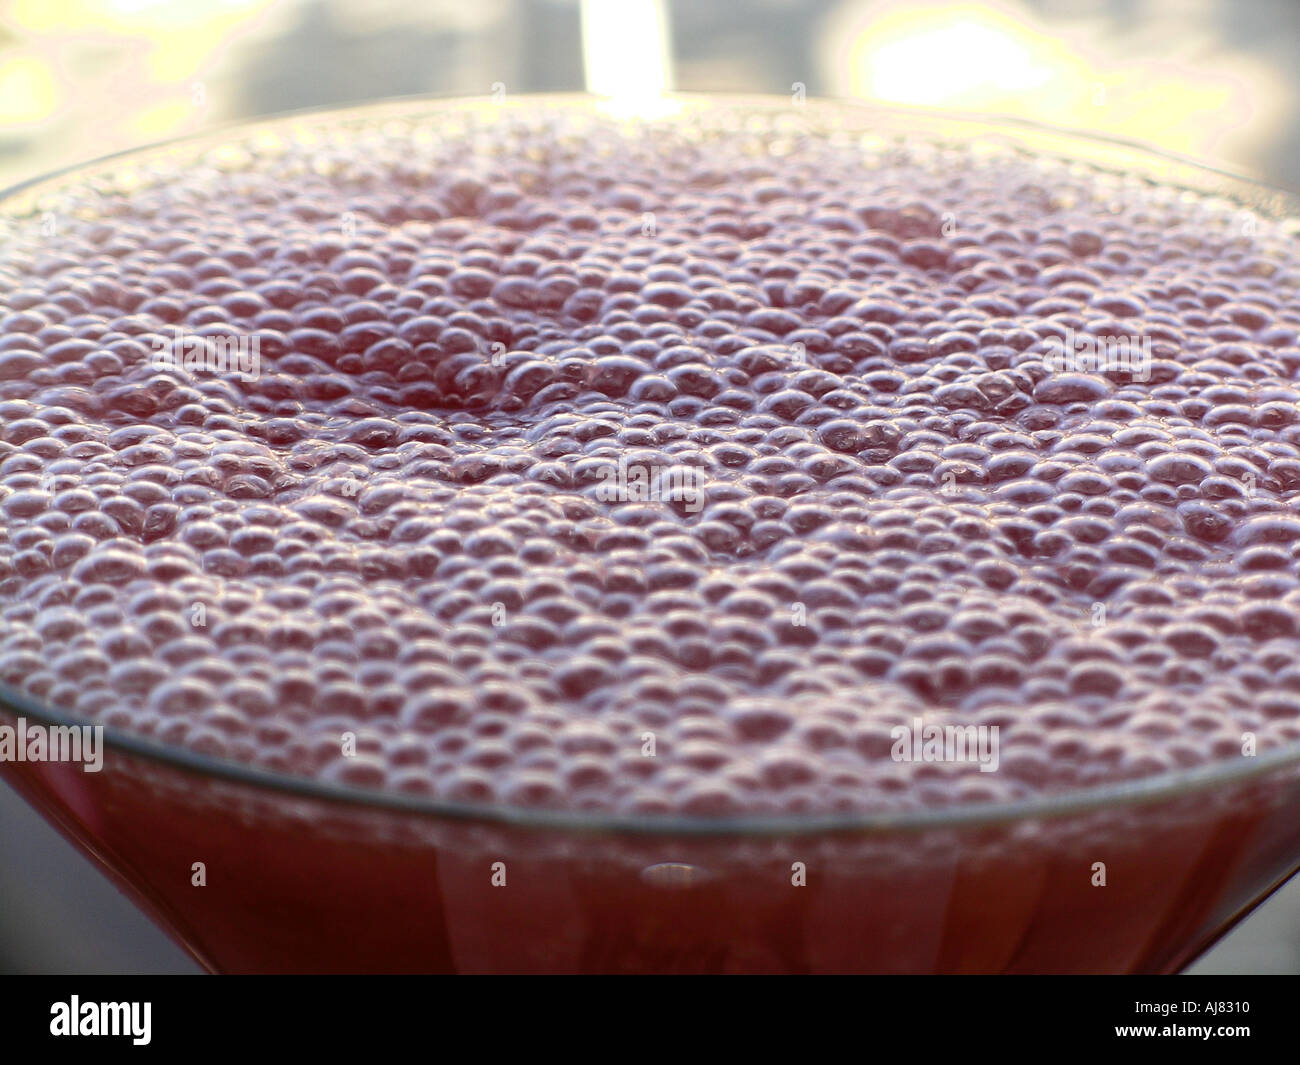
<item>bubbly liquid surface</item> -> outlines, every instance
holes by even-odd
[[[0,681],[59,708],[193,750],[296,774],[461,801],[630,813],[705,815],[853,811],[1020,798],[1221,760],[1300,739],[1300,415],[1297,244],[1273,223],[1084,169],[917,146],[868,151],[848,137],[699,130],[692,120],[636,127],[542,113],[368,130],[188,165],[130,191],[88,193],[64,215],[14,219],[0,258]],[[897,761],[895,731],[923,725],[998,727],[997,771],[972,760]],[[159,369],[154,355],[182,333],[258,343],[255,373],[206,364]],[[1150,364],[1053,364],[1051,337],[1128,336]]]

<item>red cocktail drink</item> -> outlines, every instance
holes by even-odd
[[[103,725],[110,743],[102,771],[36,757],[3,764],[22,790],[113,870],[206,965],[229,971],[1174,971],[1297,867],[1300,686],[1294,671],[1300,432],[1295,423],[1300,303],[1288,206],[1244,184],[1108,144],[839,106],[682,100],[674,117],[631,121],[570,100],[517,104],[410,106],[283,122],[215,141],[161,149],[23,193],[11,202],[0,370],[0,670],[17,723]]]

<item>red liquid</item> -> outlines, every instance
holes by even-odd
[[[289,774],[461,803],[633,818],[850,815],[1013,802],[1214,763],[1300,737],[1294,652],[1297,451],[1295,258],[1274,226],[1199,215],[1153,191],[1030,164],[890,153],[867,160],[851,142],[704,131],[695,124],[630,130],[587,117],[491,117],[438,141],[361,134],[340,151],[296,148],[221,172],[192,166],[130,195],[95,197],[54,236],[23,230],[8,262],[14,283],[0,356],[0,510],[0,681],[83,717],[195,752]],[[1295,865],[1294,775],[1173,802],[993,828],[697,840],[470,826],[197,782],[114,755],[102,776],[67,767],[7,767],[43,806],[57,794],[65,825],[145,894],[185,942],[215,968],[512,971],[1067,971],[1175,969]],[[260,343],[255,371],[157,371],[147,356],[170,326]],[[917,721],[1000,731],[997,770],[966,760],[898,762],[891,730]],[[1150,364],[1054,369],[1044,362],[1046,339],[1063,331],[1130,336],[1149,347]],[[206,863],[208,886],[190,886],[192,862]]]
[[[58,811],[56,823],[119,876],[125,888],[208,967],[225,972],[667,972],[946,972],[1176,972],[1292,872],[1300,841],[1294,810],[1300,795],[1294,773],[1177,802],[998,827],[864,834],[789,833],[766,839],[509,829],[282,798],[116,757],[111,772],[88,776],[75,769],[21,767],[16,782],[42,809]],[[207,864],[207,887],[191,886],[191,865]],[[1106,887],[1092,885],[1098,861],[1106,862]],[[792,884],[795,862],[806,868],[806,887]]]

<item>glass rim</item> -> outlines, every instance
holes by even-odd
[[[105,746],[126,755],[208,780],[247,786],[263,792],[381,812],[510,827],[586,833],[620,833],[661,837],[804,836],[831,833],[895,833],[1005,825],[1169,801],[1222,786],[1246,784],[1300,763],[1300,739],[1255,756],[1238,756],[1146,776],[1005,801],[984,801],[893,811],[701,817],[682,815],[641,815],[457,802],[403,792],[331,783],[231,759],[207,755],[60,711],[0,682],[0,711],[55,727],[101,728]],[[1050,138],[1076,151],[1032,149],[1038,156],[1110,171],[1095,155],[1100,149],[1129,153],[1137,160],[1177,169],[1172,177],[1142,169],[1134,174],[1179,190],[1226,197],[1243,206],[1258,206],[1231,193],[1264,195],[1281,203],[1292,216],[1300,215],[1300,191],[1125,138],[1050,126],[1023,118],[886,105],[856,99],[815,97],[796,104],[787,96],[701,92],[668,94],[662,98],[696,112],[723,109],[780,115],[805,106],[824,115],[857,115],[864,123],[855,132],[872,133],[866,122],[872,115],[927,123],[932,135],[938,125],[968,126],[995,135]],[[401,120],[453,110],[594,111],[610,101],[584,93],[513,94],[500,102],[489,97],[414,95],[343,106],[332,105],[240,120],[111,153],[46,172],[0,190],[0,221],[18,195],[65,183],[122,159],[168,150],[226,144],[240,137],[333,121]]]

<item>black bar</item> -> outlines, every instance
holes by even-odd
[[[351,977],[264,977],[196,978],[59,976],[8,979],[0,993],[0,1028],[6,1061],[44,1060],[49,1051],[152,1053],[172,1057],[179,1051],[253,1053],[283,1047],[302,1057],[318,1052],[335,1060],[348,1049],[394,1051],[414,1046],[425,1059],[476,1051],[490,1060],[515,1039],[538,1055],[552,1048],[616,1059],[635,1045],[643,1053],[697,1056],[716,1043],[732,1058],[737,1046],[756,1042],[774,1058],[785,1045],[807,1057],[914,1053],[929,1060],[940,1050],[1035,1051],[1045,1058],[1094,1049],[1184,1055],[1191,1046],[1211,1047],[1216,1056],[1295,1049],[1295,1002],[1300,977],[1091,978],[1087,977],[862,977],[847,979],[750,978],[727,986],[710,976],[678,979],[585,977],[556,980]],[[84,1014],[87,1003],[150,1003],[148,1045],[135,1045],[132,1035],[51,1035],[56,1003],[71,1005],[74,994]],[[1137,1026],[1151,1032],[1117,1034]]]

